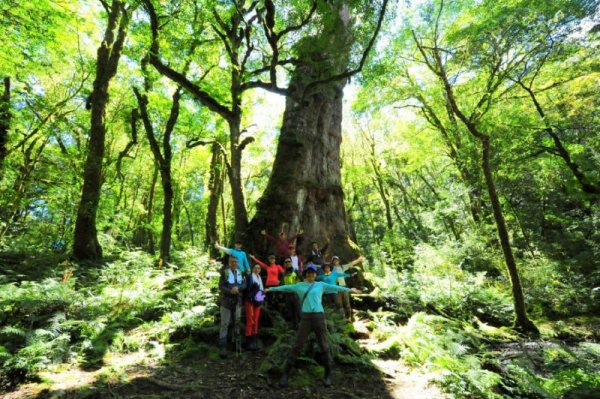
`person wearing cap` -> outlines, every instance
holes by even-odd
[[[267,272],[267,278],[265,283],[266,287],[271,287],[280,285],[280,280],[279,275],[285,272],[282,266],[276,263],[276,258],[274,254],[268,255],[268,260],[269,264],[264,263],[253,255],[250,255],[251,259],[255,261],[258,265]]]
[[[219,245],[216,241],[214,245],[215,248],[227,254],[236,258],[238,262],[238,267],[239,271],[243,274],[250,273],[250,265],[248,261],[247,254],[242,249],[242,243],[240,240],[236,240],[234,244],[234,249],[224,247]]]
[[[246,281],[241,273],[238,269],[238,259],[232,256],[228,259],[228,268],[222,269],[219,282],[220,300],[220,323],[219,342],[220,350],[219,354],[221,358],[227,357],[227,346],[229,325],[233,320],[234,328],[238,330],[233,331],[234,336],[239,333],[242,303],[242,294],[246,287]]]
[[[331,374],[333,362],[327,341],[326,335],[327,331],[324,311],[322,303],[322,295],[326,293],[349,292],[357,292],[347,288],[316,281],[317,271],[315,265],[308,265],[305,270],[305,281],[294,284],[270,288],[267,291],[291,292],[296,294],[301,302],[301,318],[297,333],[295,342],[288,355],[283,368],[283,373],[279,385],[281,388],[287,386],[289,373],[302,349],[307,338],[311,331],[315,333],[319,346],[325,357],[325,372],[323,382],[325,386],[331,386]]]
[[[243,294],[246,320],[246,327],[245,332],[247,347],[249,350],[254,351],[258,350],[258,329],[262,303],[264,299],[264,286],[260,275],[261,267],[259,264],[254,264],[252,273],[246,277],[246,289]]]
[[[289,250],[290,246],[293,246],[296,239],[303,234],[303,230],[299,230],[297,234],[287,238],[286,233],[282,230],[279,234],[278,238],[272,236],[265,231],[267,230],[262,230],[261,233],[263,235],[274,245],[275,250],[275,254],[279,262],[282,262],[285,258],[290,256],[290,252]]]
[[[340,258],[337,256],[333,256],[331,261],[333,273],[343,273],[353,266],[362,262],[366,259],[362,256],[344,265],[340,265]],[[344,317],[348,320],[353,320],[352,310],[349,295],[343,292],[338,294],[338,303],[340,303],[344,310]],[[345,278],[343,278],[348,276],[339,276],[337,279],[337,284],[341,286],[346,286]]]
[[[351,275],[346,273],[340,272],[331,272],[331,263],[325,263],[323,266],[323,274],[317,276],[317,281],[321,281],[333,285],[338,285],[338,278],[351,277]],[[342,308],[342,302],[338,296],[346,293],[340,292],[341,293],[329,294],[325,294],[323,299],[324,305],[331,306],[335,305],[335,307],[339,309]]]

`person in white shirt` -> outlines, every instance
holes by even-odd
[[[351,267],[364,261],[366,259],[362,256],[346,264],[341,265],[340,258],[337,256],[333,256],[331,262],[333,272],[342,273],[347,271]],[[340,292],[338,295],[338,304],[340,301],[344,311],[344,316],[347,320],[352,321],[353,319],[352,310],[348,293],[344,292]],[[337,285],[345,287],[346,285],[345,278],[340,276],[337,280]]]

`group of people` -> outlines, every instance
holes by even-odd
[[[267,295],[270,301],[277,301],[275,293],[286,293],[284,302],[291,311],[293,323],[297,328],[296,340],[287,357],[279,385],[286,386],[288,382],[288,376],[309,334],[314,332],[325,359],[325,375],[323,381],[326,387],[331,385],[331,369],[333,361],[328,346],[326,335],[326,326],[322,299],[324,294],[331,294],[336,305],[343,308],[345,318],[351,320],[352,312],[348,293],[357,293],[361,291],[346,287],[345,278],[352,276],[346,272],[351,267],[363,261],[363,256],[342,265],[338,256],[333,256],[330,263],[325,262],[323,255],[327,249],[329,242],[321,249],[316,241],[312,243],[306,265],[296,250],[295,241],[302,231],[289,238],[282,232],[277,239],[263,230],[261,234],[271,241],[274,247],[274,253],[268,256],[266,263],[251,254],[249,257],[253,262],[252,268],[241,241],[236,241],[233,248],[227,248],[215,243],[215,248],[229,255],[228,266],[222,269],[219,283],[221,320],[219,337],[220,357],[227,357],[228,330],[232,322],[235,329],[239,327],[242,306],[245,311],[246,320],[245,333],[247,350],[258,350],[258,332],[261,309]],[[265,279],[260,275],[263,269],[266,273]]]

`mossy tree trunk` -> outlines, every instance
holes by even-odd
[[[159,168],[163,192],[163,215],[160,246],[160,257],[159,264],[161,265],[169,260],[170,256],[172,225],[173,227],[173,201],[174,193],[172,177],[172,149],[170,140],[179,115],[181,93],[182,89],[178,87],[173,94],[170,112],[169,116],[162,134],[162,150],[158,140],[148,110],[148,98],[146,93],[141,94],[135,87],[134,92],[138,102],[141,118],[143,122],[152,153]]]
[[[222,172],[223,166],[223,157],[220,143],[214,141],[211,146],[211,159],[209,183],[209,201],[205,226],[206,235],[205,240],[205,246],[210,251],[212,256],[215,257],[218,255],[218,250],[214,248],[214,244],[218,239],[217,216],[219,202],[223,189]]]
[[[267,251],[267,244],[258,233],[263,229],[276,234],[283,230],[290,235],[300,230],[304,231],[300,252],[306,254],[311,241],[316,241],[322,245],[329,239],[331,243],[329,257],[334,253],[343,259],[352,260],[358,255],[356,247],[349,238],[340,169],[340,147],[342,139],[342,128],[343,90],[348,80],[344,79],[315,86],[310,83],[348,67],[352,37],[348,19],[344,12],[343,2],[337,2],[342,6],[334,10],[337,14],[333,26],[323,30],[319,37],[311,38],[300,52],[303,64],[295,69],[290,82],[276,156],[268,185],[257,205],[257,211],[249,227],[248,236],[254,240],[253,246],[256,251]]]
[[[2,95],[0,98],[0,182],[3,177],[4,160],[6,156],[7,152],[8,134],[9,132],[11,115],[10,110],[10,78],[6,76],[3,80],[4,89]]]
[[[122,1],[114,0],[109,8],[107,25],[103,40],[97,52],[96,75],[89,101],[91,109],[91,125],[87,156],[84,168],[84,180],[81,198],[78,209],[74,234],[73,253],[77,259],[97,259],[102,257],[102,250],[97,237],[96,218],[100,197],[100,190],[103,182],[102,169],[102,163],[104,158],[106,129],[105,122],[105,113],[108,100],[108,90],[110,81],[115,76],[125,39],[129,20],[129,12]]]

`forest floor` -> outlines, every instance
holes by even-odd
[[[337,398],[341,397],[352,398],[411,399],[426,399],[447,398],[432,381],[434,376],[406,366],[401,360],[372,359],[373,367],[360,367],[344,364],[335,366],[333,376],[333,387],[326,388],[322,384],[319,371],[312,374],[314,381],[292,375],[289,387],[283,389],[277,388],[278,374],[264,374],[259,371],[265,356],[264,351],[233,353],[225,360],[218,358],[217,349],[213,347],[206,356],[188,357],[183,360],[158,360],[143,351],[125,354],[107,354],[102,368],[92,371],[87,371],[71,365],[40,374],[41,381],[22,385],[18,390],[5,394],[3,399],[30,398],[104,398],[111,397],[134,398],[250,398],[259,397],[263,399],[278,398]],[[360,340],[361,347],[368,347],[377,341],[369,337],[363,323],[357,321],[354,328],[365,333],[365,339]]]

